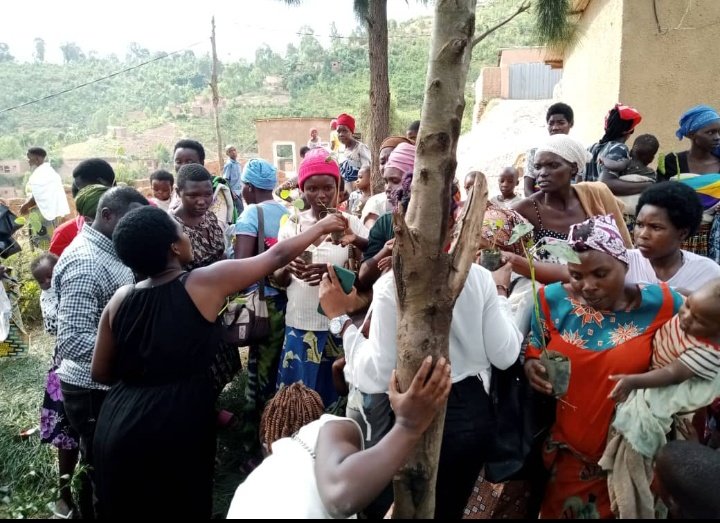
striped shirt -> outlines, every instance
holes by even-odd
[[[677,358],[696,375],[705,379],[713,379],[720,370],[720,345],[707,341],[702,340],[686,333],[681,329],[677,313],[673,318],[662,326],[655,334],[653,344],[652,369],[665,367]]]
[[[90,376],[91,364],[100,317],[106,305],[119,287],[134,283],[133,272],[121,262],[116,254],[111,240],[86,224],[81,232],[65,250],[58,261],[53,273],[52,285],[58,297],[57,330],[57,353],[62,361],[57,373],[63,382],[83,388],[104,390],[109,388],[93,381]]]

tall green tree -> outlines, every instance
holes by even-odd
[[[0,62],[10,62],[14,61],[14,56],[10,53],[8,44],[0,41]]]
[[[44,62],[45,56],[45,43],[43,39],[37,36],[34,40],[34,49],[33,56],[35,61],[39,63]]]
[[[74,62],[80,61],[85,59],[85,56],[81,48],[74,42],[66,42],[59,47],[63,55],[64,62],[67,64]]]

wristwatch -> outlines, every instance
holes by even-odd
[[[329,329],[331,333],[335,336],[339,336],[342,330],[346,323],[352,319],[346,314],[330,319]]]

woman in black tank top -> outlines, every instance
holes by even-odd
[[[284,266],[320,237],[331,232],[344,231],[347,225],[341,215],[330,215],[303,233],[257,256],[240,260],[227,260],[187,273],[181,267],[192,261],[192,246],[181,226],[162,210],[151,207],[142,207],[127,214],[116,227],[113,242],[119,258],[137,273],[149,276],[139,284],[118,289],[101,316],[92,366],[92,376],[95,381],[112,386],[98,416],[95,440],[96,491],[100,518],[134,519],[139,518],[185,519],[210,518],[212,509],[212,482],[216,442],[214,406],[216,395],[209,368],[221,343],[222,327],[218,318],[227,296],[235,293]]]

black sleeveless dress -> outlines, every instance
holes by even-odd
[[[112,325],[117,353],[118,382],[110,390],[98,418],[94,443],[99,517],[117,519],[207,519],[211,516],[213,475],[216,440],[215,391],[208,370],[220,345],[221,325],[208,322],[197,309],[184,287],[185,276],[153,288],[133,289],[120,306]]]

